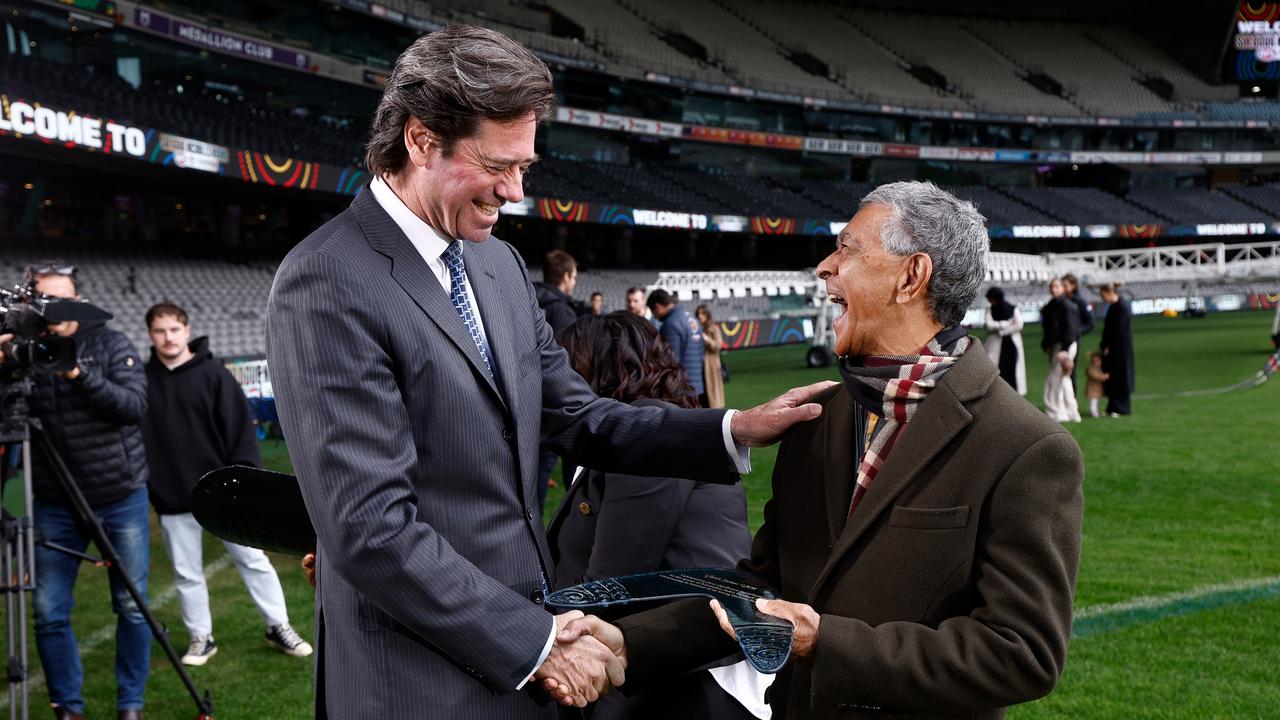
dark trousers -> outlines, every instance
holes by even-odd
[[[1123,415],[1131,415],[1130,393],[1126,392],[1122,394],[1112,394],[1108,395],[1108,401],[1107,412]]]

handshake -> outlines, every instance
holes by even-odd
[[[624,682],[627,663],[624,639],[619,629],[595,616],[587,616],[576,610],[555,616],[557,634],[551,651],[544,663],[534,672],[533,678],[540,681],[548,694],[562,704],[584,707]]]

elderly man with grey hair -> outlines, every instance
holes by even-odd
[[[817,396],[825,408],[819,421],[794,426],[783,438],[773,476],[773,493],[749,557],[738,568],[780,590],[781,599],[760,602],[759,609],[794,623],[792,656],[768,694],[774,718],[883,717],[882,713],[1000,718],[1005,707],[1049,694],[1062,673],[1071,629],[1071,612],[1081,539],[1083,465],[1073,437],[1030,405],[1002,380],[980,344],[959,326],[983,279],[988,241],[983,218],[975,208],[929,183],[903,182],[879,187],[868,195],[816,271],[841,314],[833,321],[843,385]],[[732,630],[720,608],[691,600],[624,618],[617,625],[622,637],[606,637],[612,629],[590,620],[572,621],[563,636],[595,630],[611,645],[624,644],[628,665],[623,692],[633,692],[733,654]]]

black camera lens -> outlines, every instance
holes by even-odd
[[[49,373],[72,370],[77,364],[75,341],[71,338],[55,336],[43,336],[30,340],[29,345],[29,352],[30,364],[36,371]]]

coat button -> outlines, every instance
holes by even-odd
[[[514,437],[514,432],[509,428],[504,427],[501,433],[502,440],[510,442]]]
[[[531,593],[530,598],[534,603],[539,605],[543,604],[545,598],[543,592],[540,588],[539,590],[535,590]]]
[[[578,509],[581,514],[585,516],[591,514],[591,505],[587,502],[583,502],[579,504]]]

